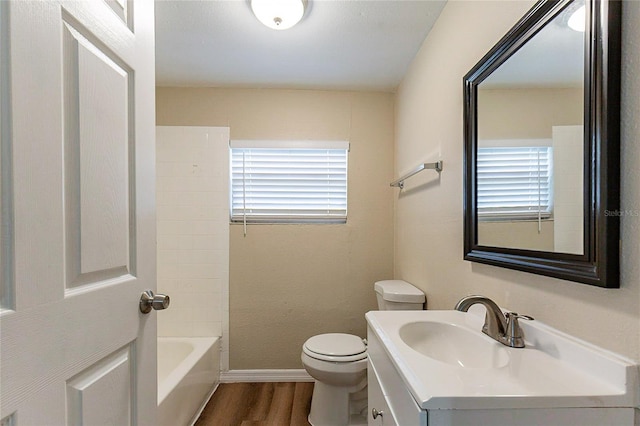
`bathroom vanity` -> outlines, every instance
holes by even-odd
[[[526,348],[512,348],[502,345],[481,332],[485,317],[476,311],[467,313],[453,311],[374,311],[367,313],[368,333],[368,369],[368,425],[436,426],[441,425],[471,426],[483,424],[516,426],[562,424],[634,426],[635,410],[639,404],[638,366],[631,361],[555,330],[537,321],[528,321],[522,325],[525,334]]]

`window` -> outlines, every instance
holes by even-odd
[[[521,147],[496,147],[478,148],[477,189],[478,216],[482,220],[513,219],[533,219],[550,218],[552,214],[552,148],[547,146]]]
[[[231,221],[251,223],[303,223],[307,222],[326,223],[345,223],[347,215],[347,163],[349,143],[341,141],[231,141]]]

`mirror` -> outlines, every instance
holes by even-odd
[[[533,7],[464,78],[465,116],[465,259],[605,287],[619,287],[619,174],[620,2],[613,0],[541,0]]]

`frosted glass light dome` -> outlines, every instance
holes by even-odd
[[[251,7],[254,14],[265,26],[277,30],[283,30],[291,28],[299,22],[303,16],[305,7],[304,0],[251,0]]]

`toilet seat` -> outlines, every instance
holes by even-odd
[[[313,358],[324,361],[337,362],[350,362],[362,360],[367,358],[366,347],[363,341],[360,337],[353,335],[341,333],[328,333],[314,336],[308,339],[303,346],[303,352]]]

